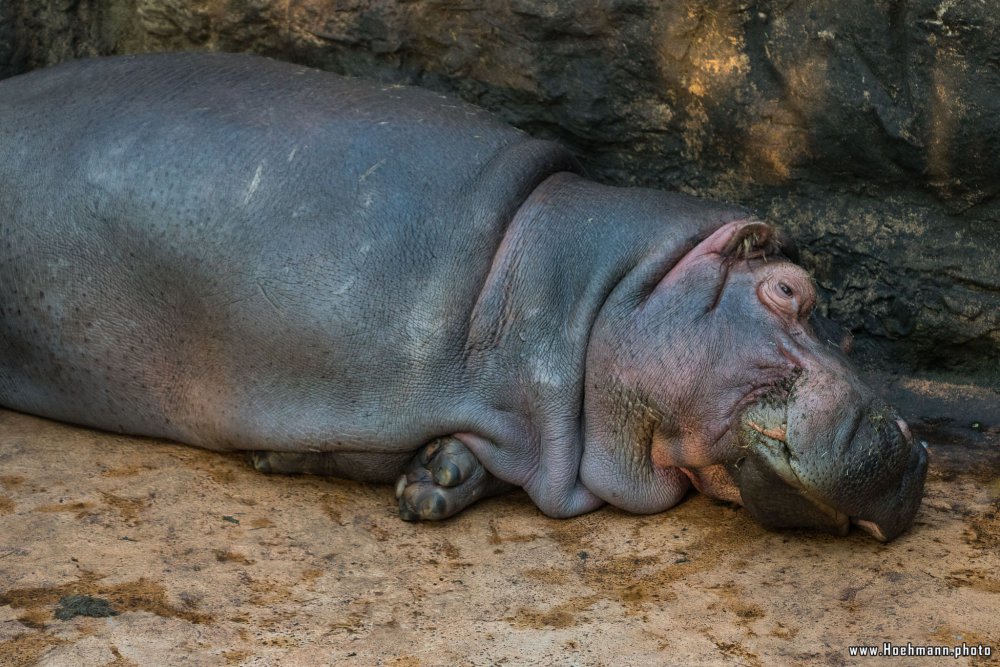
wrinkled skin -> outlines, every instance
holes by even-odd
[[[394,483],[403,519],[444,519],[483,497],[521,486],[550,517],[574,516],[608,503],[636,512],[658,512],[678,503],[690,487],[742,504],[764,525],[817,528],[843,534],[853,522],[885,541],[909,527],[920,500],[927,459],[900,418],[861,382],[836,345],[816,333],[814,285],[771,226],[751,220],[740,210],[675,194],[601,186],[574,175],[574,163],[557,145],[532,139],[468,105],[421,90],[376,85],[248,56],[188,54],[103,59],[74,63],[0,82],[0,403],[14,409],[109,430],[166,438],[217,450],[245,450],[261,472],[304,472]]]
[[[817,296],[809,274],[780,255],[771,227],[757,223],[733,223],[717,231],[670,270],[636,309],[633,294],[624,292],[620,306],[611,300],[598,322],[588,355],[587,438],[581,476],[587,486],[607,501],[635,512],[655,512],[674,505],[691,485],[714,497],[743,504],[764,525],[812,527],[844,535],[853,522],[884,542],[907,529],[918,507],[926,468],[926,451],[914,443],[906,424],[857,377],[837,346],[817,338],[809,320]]]

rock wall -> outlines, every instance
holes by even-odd
[[[908,369],[958,374],[1000,388],[1000,43],[1000,13],[991,4],[937,0],[784,0],[780,2],[609,0],[0,0],[0,75],[9,75],[79,56],[188,49],[250,51],[349,74],[420,85],[461,95],[536,135],[557,138],[576,151],[592,179],[670,189],[738,202],[785,227],[801,242],[803,259],[823,290],[822,309],[856,333],[862,353]]]

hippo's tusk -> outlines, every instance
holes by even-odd
[[[785,426],[768,429],[751,420],[748,420],[747,424],[756,431],[767,437],[787,444],[787,434]]]
[[[852,518],[852,523],[853,523],[861,528],[866,532],[881,542],[886,542],[888,541],[880,526],[875,523],[870,521]]]

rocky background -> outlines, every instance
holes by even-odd
[[[1000,390],[1000,12],[992,3],[949,0],[785,0],[777,2],[613,0],[0,0],[0,77],[82,56],[191,49],[249,51],[353,75],[414,84],[461,95],[535,135],[556,138],[576,151],[589,176],[602,182],[672,189],[738,202],[789,230],[802,246],[803,260],[823,289],[822,310],[855,332],[862,354],[908,372],[973,382]]]

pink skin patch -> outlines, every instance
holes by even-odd
[[[756,242],[762,245],[771,240],[772,233],[771,228],[764,223],[747,220],[739,220],[730,222],[722,226],[701,242],[670,269],[657,285],[656,290],[667,288],[689,272],[694,264],[705,260],[718,261],[720,256],[731,256],[738,252],[743,239],[756,236]]]
[[[738,488],[723,465],[715,465],[697,469],[681,468],[682,472],[687,476],[697,491],[710,497],[742,505],[742,499]]]
[[[789,264],[777,266],[770,270],[763,268],[765,276],[757,288],[757,295],[762,304],[791,324],[797,324],[812,311],[816,300],[816,294],[810,278],[804,270]]]
[[[676,452],[677,448],[658,448],[655,437],[652,454],[653,464],[658,467],[679,466],[699,492],[719,499],[741,503],[740,491],[725,466],[699,464],[705,461],[719,460],[725,449],[735,446],[732,434],[742,426],[737,421],[742,408],[756,400],[793,367],[802,367],[804,360],[794,342],[798,337],[808,335],[806,321],[815,305],[816,293],[811,277],[802,268],[783,260],[769,262],[763,249],[772,243],[770,229],[759,223],[736,221],[718,230],[690,253],[660,281],[657,290],[672,287],[699,262],[710,262],[720,265],[722,272],[716,303],[730,283],[730,271],[738,271],[749,282],[760,304],[776,318],[775,327],[785,332],[791,339],[776,340],[773,347],[783,361],[771,372],[761,369],[762,390],[751,391],[730,413],[724,424],[717,424],[714,435],[706,430],[706,423],[693,424],[682,431],[684,461],[674,461],[668,452]],[[785,440],[787,435],[782,428],[751,423],[747,425],[776,440]]]

